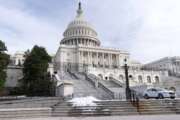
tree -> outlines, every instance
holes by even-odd
[[[4,42],[0,40],[0,52],[7,51],[7,47],[6,47]]]
[[[4,85],[6,78],[6,73],[5,69],[6,69],[9,62],[9,55],[4,52],[8,50],[7,49],[5,45],[5,43],[0,40],[0,90],[3,90],[1,89],[5,86]]]
[[[31,96],[48,96],[50,95],[51,87],[52,83],[49,75],[48,74],[47,70],[49,65],[48,63],[51,62],[51,58],[46,51],[45,48],[37,46],[34,46],[30,53],[29,52],[26,56],[26,59],[24,63],[23,74],[24,76],[21,82],[23,88],[26,95]]]

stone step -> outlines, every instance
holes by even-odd
[[[137,110],[131,107],[132,108],[98,108],[101,109],[105,109],[111,111],[137,111]],[[83,110],[79,108],[77,109],[70,108],[66,108],[60,109],[58,108],[53,111],[54,112],[61,112],[62,111],[63,112],[71,110]],[[82,109],[85,110],[91,110],[87,108],[88,109]]]
[[[164,112],[160,111],[149,111],[151,112],[147,111],[143,111],[145,112],[141,112],[138,114],[145,115],[157,115],[160,114],[158,115],[162,114],[160,115],[165,114],[167,115],[168,114],[177,114],[175,112],[169,111],[162,111]]]
[[[138,113],[133,111],[131,112],[118,111],[116,112],[109,112],[111,113],[107,112],[104,113],[100,112],[85,112],[79,113],[81,112],[67,113],[62,113],[56,112],[58,113],[53,113],[52,116],[58,116],[56,117],[61,116],[91,116],[89,115],[98,116],[102,116],[109,115],[107,116],[116,115],[138,115]]]
[[[45,117],[44,118],[50,117],[52,115],[44,114],[40,114],[36,113],[38,114],[32,113],[34,114],[24,114],[10,115],[11,114],[5,115],[0,115],[0,118],[1,120],[13,118],[13,119],[20,118],[37,118],[37,117],[41,118]]]
[[[5,112],[1,111],[0,114],[0,118],[12,118],[27,117],[35,117],[39,116],[40,117],[45,116],[49,117],[47,116],[51,116],[51,111],[3,111]]]
[[[107,108],[122,108],[120,109],[124,108],[126,109],[127,108],[136,108],[134,107],[133,107],[129,105],[127,106],[92,106],[90,107],[102,108],[100,107]],[[75,107],[69,106],[61,106],[63,107],[59,106],[54,108],[57,109],[62,109],[71,108],[75,108]],[[82,107],[76,107],[77,108],[84,108]],[[87,106],[87,108],[88,108],[88,107]]]

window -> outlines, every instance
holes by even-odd
[[[151,83],[151,77],[149,76],[147,76],[147,83]]]
[[[159,83],[159,77],[157,76],[155,76],[155,83]]]
[[[124,76],[123,75],[119,75],[119,79],[122,80],[124,80]]]
[[[142,76],[140,75],[139,74],[138,79],[139,83],[143,83]]]
[[[101,74],[98,75],[100,79],[103,79],[103,75]]]

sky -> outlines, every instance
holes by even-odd
[[[85,18],[94,26],[94,28],[98,33],[98,37],[101,41],[101,45],[105,47],[119,48],[119,49],[128,51],[131,55],[131,58],[139,61],[143,63],[147,63],[158,59],[163,57],[170,56],[180,56],[180,0],[81,0]],[[66,28],[69,23],[75,18],[76,14],[77,7],[79,0],[0,0],[0,39],[4,41],[8,48],[8,53],[13,54],[17,51],[27,51],[25,50],[30,49],[35,45],[44,46],[50,54],[55,54],[59,46],[60,41],[63,37],[62,35]]]

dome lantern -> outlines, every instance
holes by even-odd
[[[77,18],[81,17],[83,13],[82,7],[81,6],[81,2],[79,2],[79,4],[77,12]]]

